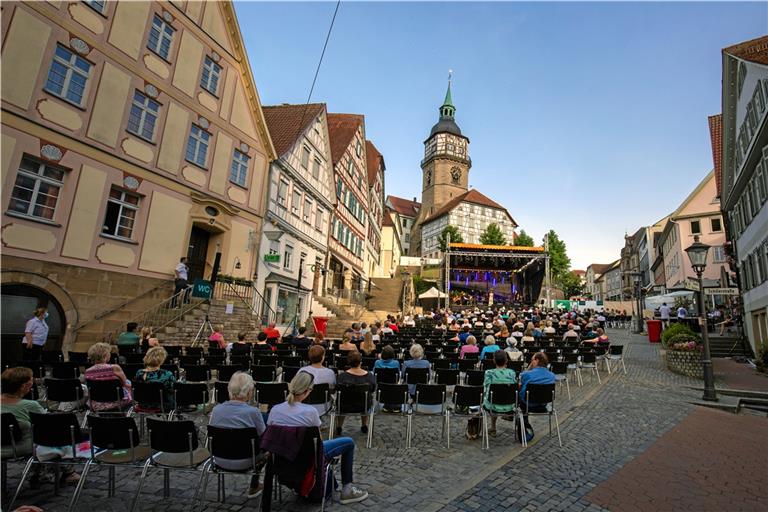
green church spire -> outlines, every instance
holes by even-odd
[[[453,105],[451,92],[452,70],[449,70],[448,81],[448,85],[443,105],[440,108],[440,113],[441,117],[454,118],[455,112],[455,106]]]

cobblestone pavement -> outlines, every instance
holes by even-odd
[[[586,375],[584,387],[571,386],[572,399],[568,400],[565,390],[559,391],[558,406],[564,447],[559,448],[556,436],[548,437],[546,418],[531,418],[537,437],[525,452],[513,439],[511,422],[499,421],[498,436],[491,440],[491,450],[482,451],[480,441],[469,441],[464,438],[465,420],[454,418],[451,427],[451,449],[447,450],[440,436],[440,421],[436,418],[415,418],[412,450],[404,449],[405,420],[392,416],[378,416],[372,449],[367,449],[356,418],[347,419],[344,435],[351,435],[357,442],[355,469],[356,482],[372,494],[365,502],[343,507],[347,510],[417,510],[421,511],[494,510],[599,510],[599,506],[584,499],[585,495],[642,452],[693,409],[687,402],[698,398],[698,393],[686,387],[698,384],[694,380],[668,372],[663,366],[656,345],[649,345],[645,338],[614,329],[609,333],[613,341],[625,344],[628,374],[601,374],[603,385]],[[78,510],[128,511],[140,473],[139,469],[118,469],[116,496],[108,499],[106,469],[92,469],[78,505]],[[175,471],[171,477],[171,499],[164,499],[162,492],[162,471],[153,470],[141,494],[140,509],[150,511],[179,511],[191,509],[191,499],[200,473]],[[243,476],[228,476],[226,481],[227,495],[225,504],[216,503],[215,480],[210,481],[204,511],[235,511],[257,508],[259,499],[248,500],[244,493],[248,479]],[[37,492],[25,487],[19,502],[41,506],[48,510],[64,510],[73,489],[67,488],[54,498],[52,486],[44,486]],[[283,504],[274,503],[274,510],[305,511],[320,508],[297,502],[290,491],[285,491]],[[21,468],[16,464],[9,472],[9,486],[12,490],[17,483]]]

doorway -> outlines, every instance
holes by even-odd
[[[32,316],[35,309],[39,307],[46,307],[50,316],[45,320],[49,327],[49,333],[45,346],[45,350],[56,350],[61,349],[66,321],[62,307],[53,297],[43,290],[26,284],[4,284],[1,289],[2,307],[2,317],[0,331],[2,335],[3,359],[12,360],[21,360],[21,345],[24,334],[26,323]]]
[[[194,225],[191,231],[187,256],[187,263],[189,270],[188,283],[194,283],[195,279],[204,279],[206,261],[210,236],[209,232]]]

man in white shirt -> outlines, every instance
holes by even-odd
[[[175,285],[173,303],[173,307],[175,308],[179,307],[178,299],[182,298],[180,294],[181,292],[186,290],[188,286],[188,273],[187,258],[182,256],[179,263],[175,268],[174,272],[175,276]],[[184,293],[184,303],[188,302],[188,298],[186,293]]]
[[[670,315],[671,311],[669,307],[665,302],[659,309],[660,316],[662,323],[662,328],[667,328],[669,323]]]
[[[680,306],[677,311],[677,315],[678,319],[685,319],[687,315],[687,311],[685,307],[681,306]]]

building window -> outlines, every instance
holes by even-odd
[[[279,253],[280,246],[279,241],[271,240],[269,246],[269,254],[274,255]]]
[[[217,95],[219,80],[222,68],[207,55],[204,60],[200,85],[201,87],[215,96]]]
[[[311,223],[312,213],[312,208],[313,204],[311,200],[309,198],[305,197],[303,213],[303,220],[308,223]]]
[[[316,158],[313,162],[312,175],[314,179],[319,179],[320,173],[321,162],[317,159]]]
[[[100,14],[104,14],[106,11],[106,0],[84,0],[84,4],[85,3]]]
[[[249,162],[249,157],[244,153],[236,149],[234,151],[230,172],[230,181],[245,188],[247,179],[247,174]]]
[[[174,33],[173,27],[167,23],[159,16],[155,15],[153,20],[148,39],[147,48],[168,61]]]
[[[81,57],[67,49],[57,45],[44,89],[48,92],[78,106],[82,106],[87,82],[90,74],[91,64]]]
[[[155,128],[157,120],[160,104],[139,91],[135,91],[130,112],[127,129],[129,132],[151,142],[153,141]]]
[[[301,162],[301,167],[307,170],[309,166],[310,150],[308,147],[304,146],[302,149]]]
[[[299,216],[299,212],[301,204],[301,195],[300,191],[296,190],[294,185],[294,190],[292,195],[292,199],[291,210],[294,215]]]
[[[53,221],[57,202],[63,182],[64,170],[25,156],[21,161],[9,204],[9,211],[28,216]]]
[[[711,226],[712,232],[719,232],[722,230],[721,219],[719,218],[712,218],[711,221]]]
[[[764,165],[761,163],[756,166],[755,174],[756,186],[757,186],[759,199],[761,204],[765,202],[768,197],[768,189],[766,186],[766,174],[768,171],[764,169]]]
[[[354,171],[354,164],[352,159],[350,158],[348,161],[347,169],[347,173],[350,175],[353,175]]]
[[[322,231],[324,216],[324,210],[320,208],[318,208],[316,212],[315,219],[315,228],[318,230]]]
[[[355,149],[355,153],[357,157],[360,157],[362,152],[362,144],[359,142],[361,141],[357,141]]]
[[[713,249],[713,262],[716,263],[720,263],[725,262],[726,258],[725,257],[725,251],[723,246],[714,246]]]
[[[692,235],[693,234],[700,234],[701,232],[700,225],[700,221],[696,220],[690,222],[690,227]]]
[[[207,155],[208,146],[210,138],[210,133],[193,124],[191,127],[186,150],[186,160],[200,167],[205,167]]]
[[[278,189],[278,197],[277,199],[279,204],[286,207],[287,191],[290,184],[286,181],[281,179]]]
[[[283,267],[286,270],[291,270],[292,266],[292,261],[293,247],[286,244],[284,252],[284,256]]]
[[[341,198],[342,197],[343,187],[343,183],[340,177],[337,182],[336,191],[336,195],[337,199]]]
[[[125,239],[131,239],[133,229],[138,209],[139,199],[138,195],[132,194],[114,187],[110,190],[110,194],[107,203],[106,213],[101,233]]]

